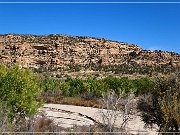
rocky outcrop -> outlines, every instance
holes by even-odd
[[[87,67],[87,65],[116,65],[129,64],[142,65],[146,66],[151,65],[157,66],[158,65],[168,66],[172,66],[176,67],[180,65],[180,55],[173,52],[151,51],[144,50],[140,47],[136,45],[127,43],[108,40],[101,38],[96,38],[77,36],[58,35],[54,34],[45,36],[29,35],[5,34],[7,35],[0,35],[0,63],[10,66],[16,63],[23,67],[36,68],[42,67],[48,69],[57,69],[67,67],[70,65],[78,65],[82,66]]]

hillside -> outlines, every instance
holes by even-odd
[[[141,74],[148,73],[146,74],[151,74],[154,72],[168,73],[173,72],[179,69],[180,65],[180,55],[173,52],[163,52],[159,50],[157,51],[144,50],[140,47],[136,45],[127,43],[108,40],[101,38],[93,38],[91,37],[77,36],[57,35],[55,34],[43,36],[31,35],[5,34],[7,35],[0,35],[0,63],[10,66],[14,64],[18,64],[25,68],[31,68],[40,71],[50,71],[65,70],[76,71],[85,70],[89,69],[97,71],[104,71],[106,72],[111,71],[117,74],[121,73],[132,74],[137,72]]]

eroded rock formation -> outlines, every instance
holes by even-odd
[[[136,65],[145,66],[157,66],[162,65],[163,67],[167,66],[178,67],[180,66],[180,55],[173,52],[151,51],[144,50],[140,47],[136,45],[127,43],[108,40],[101,38],[95,38],[78,36],[56,35],[57,34],[44,36],[29,35],[5,34],[7,35],[0,35],[0,63],[10,66],[16,63],[23,67],[36,68],[42,67],[48,69],[56,69],[66,67],[70,65],[78,65],[86,67],[86,65],[115,65],[130,64],[136,66]]]

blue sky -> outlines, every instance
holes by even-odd
[[[11,33],[26,34],[38,34],[42,35],[47,34],[63,34],[79,36],[84,36],[101,37],[117,41],[133,43],[138,45],[146,49],[154,49],[166,51],[172,51],[180,53],[180,3],[178,4],[0,4],[0,33],[3,34]],[[159,0],[159,2],[166,2],[169,0]],[[154,0],[144,0],[144,2],[151,1],[156,1]],[[179,3],[180,0],[172,0]],[[6,2],[9,0],[0,0]],[[16,1],[24,1],[22,0],[13,0]],[[109,1],[107,0],[98,0],[101,1]],[[73,1],[78,1],[76,0],[70,0]],[[30,0],[35,1],[37,0]],[[49,0],[42,0],[47,1]],[[59,0],[52,0],[57,1]],[[119,0],[112,0],[117,1]]]

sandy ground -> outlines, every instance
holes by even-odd
[[[61,126],[65,128],[69,128],[75,126],[73,125],[81,126],[85,125],[86,126],[93,125],[95,121],[96,122],[102,123],[106,123],[106,121],[103,121],[102,118],[102,113],[106,115],[108,115],[108,117],[112,116],[112,112],[105,109],[101,109],[89,107],[76,106],[72,105],[51,104],[45,104],[40,110],[45,112],[46,115],[56,123]],[[140,118],[139,116],[131,116],[132,119],[128,122],[126,126],[126,130],[129,131],[133,132],[133,131],[137,132],[137,131],[149,134],[155,134],[156,129],[148,129],[144,128],[144,123]],[[116,127],[120,127],[123,121],[123,117],[121,112],[116,112],[118,115],[117,119],[115,123]]]

